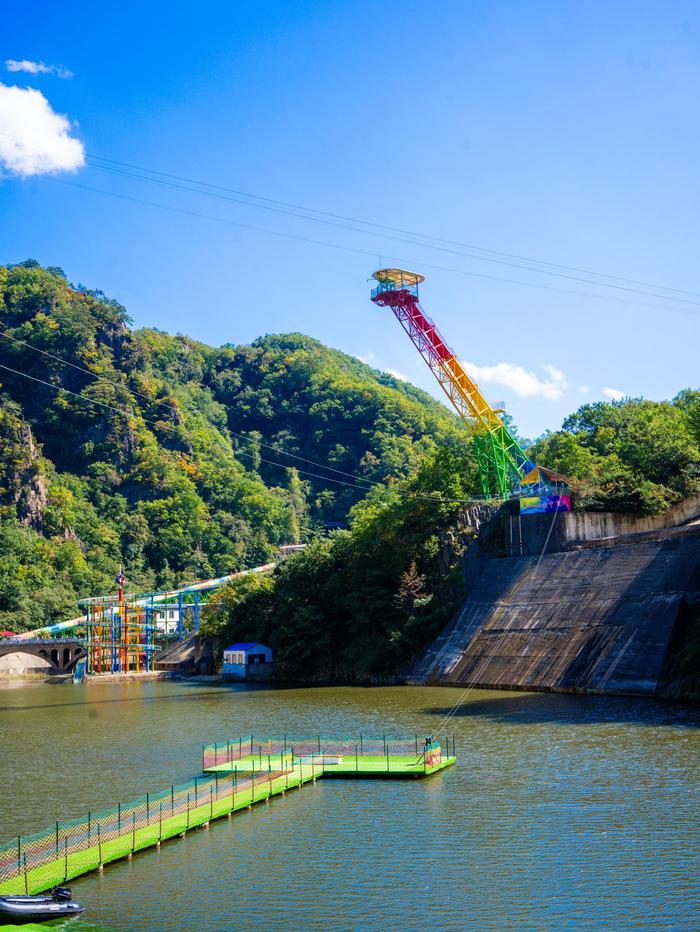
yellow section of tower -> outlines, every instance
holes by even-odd
[[[455,355],[450,358],[440,362],[465,403],[472,412],[477,424],[468,423],[471,429],[476,431],[480,428],[487,431],[502,425],[497,413],[489,404],[480,391],[476,382],[471,379]]]

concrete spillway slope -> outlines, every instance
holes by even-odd
[[[188,675],[213,672],[214,665],[213,646],[212,638],[200,635],[192,635],[155,654],[155,670],[164,672],[179,673]]]
[[[696,525],[644,534],[575,544],[561,542],[562,534],[550,536],[550,548],[559,537],[556,552],[542,552],[539,542],[551,516],[538,517],[539,526],[533,523],[515,543],[529,556],[490,556],[483,554],[472,565],[467,598],[459,614],[416,664],[408,678],[411,682],[438,684],[470,684],[505,688],[633,694],[655,694],[684,604],[696,597],[700,553],[700,528]],[[513,543],[508,518],[500,525],[501,542]],[[537,550],[527,544],[529,536],[539,544]]]
[[[191,672],[194,670],[196,647],[196,640],[195,636],[190,636],[167,647],[156,654],[155,663],[156,669],[166,671],[170,670],[174,671]]]

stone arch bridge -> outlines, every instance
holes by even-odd
[[[86,649],[79,640],[67,638],[55,639],[41,639],[37,638],[22,640],[0,640],[0,657],[20,653],[35,656],[48,663],[49,667],[47,672],[52,675],[64,674],[72,672],[78,660],[88,655]]]

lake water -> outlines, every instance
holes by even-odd
[[[143,853],[72,882],[74,897],[87,907],[85,918],[70,925],[72,932],[92,930],[245,930],[700,929],[700,709],[633,699],[473,691],[448,729],[456,738],[459,764],[423,781],[320,781]],[[151,681],[59,686],[33,684],[0,687],[0,840],[186,780],[199,773],[202,743],[250,733],[429,734],[461,693],[444,687],[251,689],[192,682]]]

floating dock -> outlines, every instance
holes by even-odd
[[[252,735],[225,742],[203,746],[203,776],[171,788],[74,820],[56,823],[42,832],[16,838],[0,847],[0,894],[34,894],[95,870],[102,870],[107,863],[125,858],[225,816],[324,777],[363,778],[423,778],[456,763],[454,741],[384,736],[362,736],[347,738],[307,736],[262,737]]]
[[[203,749],[203,772],[218,774],[244,774],[277,770],[288,772],[298,772],[301,780],[310,768],[312,779],[324,776],[361,777],[420,777],[429,775],[455,762],[454,739],[445,738],[442,743],[428,739],[360,735],[352,738],[293,736],[270,738],[251,735],[231,741],[206,745]]]

